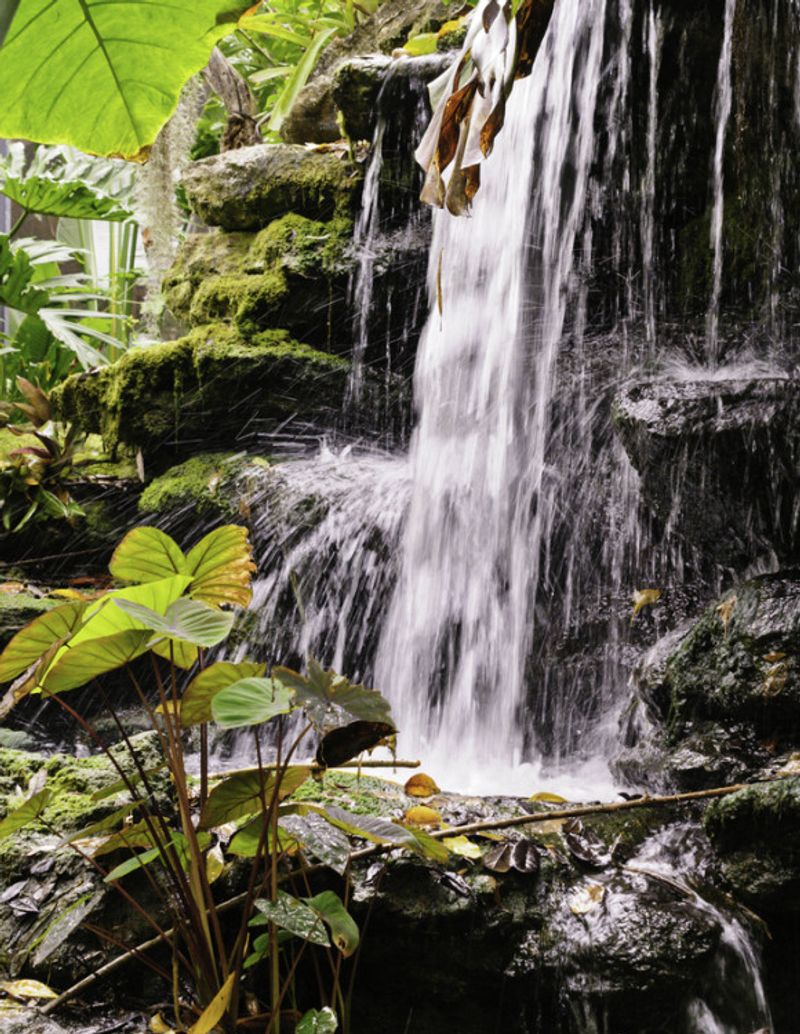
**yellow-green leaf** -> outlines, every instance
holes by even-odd
[[[186,559],[186,570],[192,577],[191,597],[214,606],[231,605],[248,606],[252,598],[251,581],[255,566],[252,561],[252,548],[249,541],[247,528],[235,525],[228,525],[214,530],[203,538],[189,553]]]
[[[139,584],[160,580],[177,574],[186,574],[186,559],[182,551],[171,537],[156,527],[143,526],[134,529],[125,535],[114,551],[109,567],[110,573],[119,580]]]
[[[88,605],[84,602],[71,602],[43,613],[14,636],[8,644],[0,657],[0,683],[5,683],[16,677],[37,661],[50,647],[69,638],[80,624]]]
[[[181,723],[185,727],[212,721],[211,707],[214,696],[223,689],[243,679],[262,676],[265,670],[265,665],[257,662],[246,661],[237,663],[222,661],[211,665],[195,677],[184,693],[181,706]]]
[[[0,990],[18,1000],[23,1000],[35,999],[39,1000],[48,999],[55,999],[59,995],[46,985],[33,979],[0,981]]]
[[[206,1008],[198,1020],[190,1029],[189,1034],[210,1034],[223,1017],[229,1006],[233,992],[239,978],[238,972],[234,971],[227,979],[220,990]]]

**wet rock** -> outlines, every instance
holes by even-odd
[[[203,453],[171,468],[153,480],[143,492],[139,502],[139,509],[142,514],[169,518],[171,528],[185,515],[194,526],[199,516],[208,522],[229,520],[241,516],[241,493],[238,483],[250,473],[259,478],[269,467],[269,461],[260,457],[250,457],[242,453]]]
[[[5,1034],[68,1034],[65,1028],[55,1021],[41,1014],[38,1010],[9,1002],[3,1002],[0,1011],[0,1026]]]
[[[246,340],[233,328],[222,323],[197,328],[178,341],[131,349],[115,364],[67,379],[52,395],[60,419],[71,420],[84,430],[101,433],[110,450],[122,443],[140,448],[150,455],[197,451],[198,444],[236,441],[247,427],[254,431],[290,420],[303,426],[312,420],[327,426],[337,419],[343,401],[350,363],[292,340],[286,331],[266,331]]]
[[[182,181],[191,208],[206,224],[236,231],[259,230],[289,211],[314,219],[326,220],[350,213],[357,202],[360,186],[358,171],[347,159],[346,152],[310,150],[294,145],[266,144],[229,151],[191,163],[184,171]]]
[[[722,858],[722,872],[739,898],[760,911],[782,915],[800,913],[800,777],[794,776],[769,784],[754,785],[712,803],[705,813],[705,827]]]
[[[753,379],[743,378],[648,382],[631,387],[614,401],[613,418],[631,461],[641,476],[643,494],[663,523],[720,562],[739,563],[751,560],[760,550],[774,550],[784,557],[796,555],[800,543],[795,491],[800,475],[800,381],[775,376]]]
[[[453,59],[451,54],[438,54],[415,58],[392,58],[376,54],[352,59],[339,66],[335,73],[333,83],[333,99],[342,116],[342,122],[346,135],[353,140],[372,140],[379,113],[392,122],[402,118],[410,98],[425,92],[428,84],[445,70]]]
[[[329,142],[340,139],[342,134],[338,119],[339,110],[348,118],[350,113],[345,101],[339,109],[334,94],[336,69],[348,60],[367,54],[386,53],[404,44],[411,34],[437,29],[453,16],[443,0],[385,0],[374,15],[360,24],[350,36],[335,41],[326,49],[317,65],[312,79],[300,93],[281,129],[282,138],[290,143]]]

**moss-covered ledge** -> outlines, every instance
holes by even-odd
[[[150,483],[140,497],[138,508],[141,514],[175,517],[189,510],[193,517],[200,515],[207,518],[230,519],[242,516],[240,494],[236,487],[251,471],[254,476],[268,469],[270,464],[266,458],[239,453],[202,453],[168,470]]]
[[[258,230],[285,213],[293,212],[315,219],[325,220],[354,211],[361,188],[361,173],[342,151],[310,150],[302,146],[283,144],[264,144],[230,151],[191,163],[184,172],[182,181],[191,208],[206,224],[232,230]]]
[[[352,270],[352,220],[342,216],[323,222],[290,212],[257,233],[215,231],[190,235],[182,246],[174,264],[164,280],[165,300],[175,316],[194,326],[216,321],[231,322],[248,335],[267,328],[281,328],[311,343],[333,348],[332,328],[347,319],[347,283]]]
[[[219,323],[196,328],[178,341],[133,348],[113,365],[69,378],[52,393],[57,418],[75,422],[82,430],[100,433],[109,450],[125,444],[142,449],[146,454],[192,452],[208,442],[238,440],[249,431],[266,430],[287,419],[329,427],[341,411],[350,363],[293,340],[286,331],[266,331],[246,340],[235,328]]]

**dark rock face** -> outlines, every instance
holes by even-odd
[[[226,152],[189,164],[183,176],[183,184],[192,210],[208,225],[236,231],[257,230],[289,212],[315,219],[325,220],[352,211],[360,191],[360,177],[341,152],[310,151],[300,146],[282,145],[256,145],[251,147]]]
[[[613,411],[614,421],[633,465],[641,476],[643,493],[663,523],[721,563],[740,563],[767,549],[786,557],[796,556],[800,543],[795,493],[800,476],[800,381],[777,377],[745,380],[654,381],[636,385],[617,398]]]
[[[800,777],[795,776],[770,784],[755,785],[713,803],[704,815],[706,829],[722,857],[722,871],[738,897],[760,911],[771,914],[800,913]]]

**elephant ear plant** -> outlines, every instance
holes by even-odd
[[[337,1012],[346,1020],[346,1002],[340,986],[341,960],[356,951],[360,932],[335,891],[311,892],[308,857],[347,880],[351,836],[408,849],[442,862],[447,849],[416,829],[291,797],[317,770],[349,759],[391,737],[395,731],[388,705],[378,692],[352,683],[310,660],[307,675],[276,667],[268,678],[264,662],[209,660],[208,651],[222,643],[231,631],[236,609],[250,604],[253,566],[246,528],[229,525],[213,530],[187,553],[156,527],[138,527],[124,537],[111,559],[110,572],[120,586],[91,599],[71,601],[40,616],[13,638],[0,657],[0,683],[11,683],[0,708],[2,715],[28,694],[40,694],[65,711],[113,764],[128,800],[108,818],[64,838],[154,930],[156,943],[170,943],[174,964],[166,968],[139,949],[121,946],[164,978],[172,988],[172,1030],[201,1034],[238,1027],[243,972],[263,965],[268,975],[257,987],[255,1018],[251,999],[247,1026],[271,1034],[338,1030]],[[120,719],[119,671],[124,671],[157,736],[164,765],[145,768]],[[209,772],[208,724],[225,729],[250,729],[255,767],[218,777]],[[321,1008],[302,1013],[294,978],[303,953],[309,950],[331,952],[332,988]],[[69,702],[68,691],[91,685],[110,714],[123,743],[111,750],[93,724]],[[51,791],[44,784],[0,823],[0,839],[30,824],[44,825]],[[243,889],[234,905],[216,900],[214,882],[232,859]],[[60,943],[86,912],[67,910],[46,933],[51,944]],[[145,907],[131,888],[143,884],[158,897],[160,908]],[[199,740],[199,779],[188,775],[190,742]],[[315,761],[295,760],[311,737],[317,745]],[[170,775],[170,800],[156,792],[162,769]],[[286,890],[301,880],[306,896],[298,898]],[[128,856],[109,868],[104,859],[122,851]],[[105,687],[104,676],[116,671],[116,682]],[[114,935],[90,927],[114,945]]]

